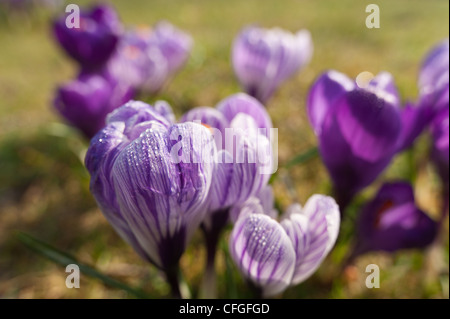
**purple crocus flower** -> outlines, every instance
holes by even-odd
[[[218,150],[217,171],[209,197],[209,213],[206,217],[204,223],[205,227],[214,233],[221,229],[227,221],[229,209],[234,205],[243,203],[248,199],[256,195],[267,183],[270,177],[272,161],[272,155],[268,131],[272,126],[270,118],[263,106],[255,99],[245,94],[240,93],[229,97],[219,103],[216,108],[202,107],[195,108],[185,114],[180,122],[196,121],[206,126],[216,133],[215,138]],[[219,219],[216,214],[226,215]],[[266,155],[269,159],[261,157]]]
[[[393,252],[401,249],[416,248],[423,248],[430,244],[434,239],[437,232],[437,223],[416,206],[415,202],[413,189],[409,183],[401,182],[387,183],[383,185],[374,199],[367,203],[361,212],[358,227],[358,240],[353,257],[369,251],[380,251]]]
[[[151,36],[147,39],[150,45],[156,45],[160,50],[167,61],[169,74],[173,74],[179,70],[187,61],[190,55],[193,43],[193,41],[190,35],[174,26],[167,21],[161,21],[154,26]]]
[[[449,41],[446,39],[437,45],[425,58],[420,71],[418,84],[420,92],[418,102],[414,104],[410,103],[402,111],[402,139],[399,149],[400,151],[411,147],[416,139],[428,126],[435,116],[442,110],[449,108]]]
[[[86,166],[91,176],[90,189],[104,215],[123,239],[133,247],[140,256],[166,272],[169,276],[174,270],[190,239],[204,217],[206,200],[210,187],[214,166],[215,146],[210,133],[205,127],[194,123],[185,123],[172,125],[149,105],[142,102],[131,101],[107,116],[107,126],[93,138],[86,156]]]
[[[302,30],[294,34],[283,30],[279,28],[269,29],[265,29],[254,27],[245,27],[234,41],[232,56],[234,70],[241,84],[246,92],[255,97],[263,103],[266,103],[280,85],[283,82],[302,68],[310,61],[313,50],[313,46],[310,33],[306,30]]]
[[[80,28],[68,28],[66,25],[66,14],[60,17],[53,23],[53,31],[57,40],[67,54],[77,61],[81,65],[83,69],[98,69],[102,67],[114,53],[122,31],[122,25],[114,9],[105,5],[98,5],[87,11],[80,12]]]
[[[58,88],[54,102],[54,105],[58,112],[72,125],[80,130],[86,137],[90,139],[101,129],[105,126],[105,119],[108,113],[122,105],[133,97],[134,93],[129,87],[108,76],[94,73],[81,73],[78,78]]]
[[[360,86],[343,74],[333,71],[329,71],[320,76],[311,89],[307,103],[307,109],[310,122],[319,140],[319,147],[322,158],[331,176],[342,211],[356,193],[373,182],[382,171],[387,167],[398,148],[401,132],[401,121],[399,105],[399,97],[392,78],[387,72],[381,73],[364,86]]]
[[[122,37],[115,55],[108,64],[108,69],[115,77],[120,78],[136,89],[144,92],[148,94],[156,94],[167,83],[168,79],[180,69],[188,59],[193,41],[189,35],[177,29],[167,22],[164,21],[157,24],[154,29],[146,28],[137,28],[129,31]]]
[[[425,91],[425,93],[436,89],[436,84],[443,75],[447,73],[448,78],[449,64],[449,39],[447,38],[434,47],[427,55],[424,60],[420,71],[418,84],[421,91]],[[447,84],[448,86],[448,79]]]
[[[149,94],[154,94],[161,90],[168,76],[168,67],[167,62],[160,50],[156,46],[150,47],[137,31],[130,31],[123,36],[117,47],[117,51],[107,64],[106,71],[135,89]]]
[[[229,242],[231,256],[241,272],[256,288],[260,289],[263,296],[272,296],[280,293],[291,285],[296,285],[306,280],[315,272],[333,247],[338,235],[340,223],[340,215],[338,206],[332,198],[320,195],[314,195],[307,202],[304,208],[297,204],[289,207],[280,223],[265,214],[263,208],[255,202],[251,202],[246,206],[244,206],[231,234]]]

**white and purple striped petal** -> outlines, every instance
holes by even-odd
[[[178,262],[190,238],[202,220],[206,210],[206,199],[210,188],[213,171],[215,167],[215,145],[209,130],[202,126],[192,123],[179,124],[171,126],[167,120],[150,106],[141,102],[131,102],[109,115],[108,126],[93,138],[86,156],[86,165],[91,175],[91,190],[105,216],[117,231],[142,257],[163,269],[169,268]]]
[[[281,222],[292,242],[297,255],[295,271],[292,282],[293,285],[299,284],[311,276],[318,268],[333,247],[339,233],[340,219],[340,214],[338,206],[332,198],[321,195],[313,195],[308,201],[303,209],[298,205],[291,206],[288,212],[288,217]]]
[[[290,240],[286,233],[279,223],[268,216],[261,214],[247,214],[239,218],[233,229],[229,242],[231,255],[242,274],[256,286],[262,290],[263,296],[272,296],[282,292],[290,285],[294,271],[295,261],[296,256]]]
[[[254,27],[247,27],[237,36],[234,42],[232,56],[234,70],[241,84],[248,93],[256,98],[263,103],[267,102],[279,85],[307,64],[312,56],[313,46],[310,33],[306,30],[302,30],[294,34],[283,30],[279,28],[269,29],[265,29]]]
[[[254,98],[246,94],[242,93],[238,93],[231,96],[223,100],[218,104],[216,108],[224,115],[226,119],[230,122],[240,113],[246,114],[252,117],[255,121],[258,128],[268,130],[273,127],[271,119],[269,115],[265,109],[263,105]]]

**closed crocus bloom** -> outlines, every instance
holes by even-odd
[[[83,69],[96,69],[102,67],[111,56],[115,50],[122,31],[122,25],[115,11],[111,7],[104,5],[98,5],[87,11],[81,11],[80,16],[79,27],[69,28],[66,24],[67,15],[63,15],[54,22],[53,29],[55,36],[59,43],[72,58],[79,62]]]
[[[111,74],[116,78],[129,85],[138,91],[144,92],[148,94],[154,94],[161,90],[167,79],[169,74],[168,64],[161,51],[156,45],[150,46],[142,35],[142,30],[131,30],[124,35],[121,39],[116,52],[107,64],[107,72]]]
[[[410,184],[403,182],[397,182],[393,183],[387,183],[383,185],[374,199],[367,203],[361,212],[358,227],[357,245],[353,256],[362,254],[369,251],[380,251],[393,252],[400,249],[417,248],[424,248],[432,242],[437,232],[437,223],[435,222],[416,206],[413,189]]]
[[[244,207],[233,229],[229,242],[231,256],[243,275],[261,290],[263,296],[272,296],[280,293],[291,285],[297,285],[311,276],[317,269],[333,247],[338,235],[340,222],[339,208],[333,199],[322,195],[315,195],[308,200],[304,208],[297,204],[289,207],[280,223],[265,214],[262,206],[255,202],[250,202]]]
[[[205,127],[194,123],[185,123],[172,125],[148,104],[132,101],[110,114],[107,120],[107,126],[93,138],[86,156],[86,166],[91,176],[91,191],[105,216],[120,235],[144,258],[166,272],[170,282],[179,260],[190,238],[199,225],[204,216],[206,199],[210,188],[214,166],[215,146],[210,133]]]
[[[73,81],[58,88],[54,102],[54,105],[58,112],[72,125],[81,131],[86,137],[90,139],[101,129],[105,126],[105,119],[107,114],[130,100],[135,92],[128,87],[118,83],[113,78],[94,73],[82,73]]]
[[[185,64],[189,57],[193,45],[193,41],[190,35],[177,28],[168,22],[166,21],[161,21],[155,25],[152,34],[148,40],[151,45],[156,45],[160,50],[167,61],[169,71],[170,75],[176,72]]]
[[[358,84],[341,73],[334,71],[330,71],[320,76],[311,89],[309,95],[307,106],[309,119],[319,139],[319,147],[322,158],[331,176],[342,211],[356,193],[373,182],[382,171],[387,167],[398,148],[401,135],[401,119],[399,107],[399,97],[390,74],[383,72],[364,85]]]
[[[247,93],[255,97],[263,103],[266,103],[280,85],[287,79],[304,67],[310,61],[313,50],[313,46],[310,33],[306,30],[302,30],[294,34],[279,28],[268,29],[264,29],[256,27],[245,27],[237,37],[234,42],[232,54],[232,61],[235,72],[241,84]]]

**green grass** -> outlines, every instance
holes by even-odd
[[[76,73],[76,67],[58,48],[51,36],[48,11],[40,10],[32,15],[0,15],[0,298],[61,298],[84,297],[117,298],[126,296],[123,292],[106,287],[96,281],[83,276],[80,289],[66,289],[64,269],[30,252],[15,239],[14,233],[19,230],[28,232],[112,276],[136,287],[144,288],[153,297],[167,296],[168,288],[157,271],[140,260],[129,246],[122,242],[103,218],[88,190],[88,178],[81,161],[86,144],[76,133],[56,124],[62,121],[50,107],[56,85],[71,79]],[[214,105],[228,95],[240,90],[232,70],[230,52],[233,38],[243,26],[254,23],[266,27],[278,26],[294,31],[305,27],[311,31],[315,47],[313,60],[305,69],[284,84],[269,103],[268,109],[279,132],[279,163],[283,164],[317,144],[305,114],[305,96],[313,80],[324,70],[336,69],[353,77],[363,71],[375,73],[385,70],[393,74],[404,100],[414,100],[417,95],[416,81],[421,59],[434,44],[448,36],[449,14],[449,1],[431,0],[376,0],[381,10],[381,29],[365,28],[365,6],[374,1],[328,0],[317,1],[205,0],[178,1],[170,0],[112,1],[126,25],[152,24],[165,18],[194,36],[195,44],[190,61],[161,94],[147,100],[166,99],[171,103],[178,116],[193,106]],[[448,298],[448,225],[444,231],[447,236],[426,252],[400,252],[394,255],[372,254],[360,258],[355,265],[344,274],[339,273],[339,264],[349,248],[357,206],[354,206],[343,226],[338,246],[316,274],[306,282],[285,292],[286,298]],[[406,178],[414,170],[420,205],[435,214],[438,210],[438,179],[426,161],[429,138],[423,137],[413,155],[413,167],[408,169],[408,155],[399,156],[382,179]],[[288,188],[280,177],[274,184],[277,198],[283,207],[296,198],[303,202],[312,194],[329,192],[328,176],[317,157],[305,165],[280,172],[291,180],[293,186]],[[243,281],[223,254],[219,254],[219,285],[221,298],[237,292],[242,298],[246,292]],[[201,280],[203,253],[201,236],[196,236],[182,260],[185,277],[195,288]],[[382,289],[372,290],[365,289],[365,264],[378,263],[382,270]],[[357,202],[361,202],[376,190],[376,185],[367,190]],[[238,287],[229,287],[231,277]],[[70,1],[84,5],[89,1]]]

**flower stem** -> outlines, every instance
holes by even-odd
[[[229,210],[225,209],[220,211],[215,212],[212,216],[212,226],[208,228],[205,224],[202,224],[201,228],[204,234],[206,249],[206,261],[205,272],[202,281],[200,293],[200,298],[204,298],[213,299],[217,298],[216,278],[215,263],[217,248],[220,236],[228,220]]]
[[[182,296],[180,288],[180,282],[179,265],[176,265],[176,266],[166,270],[165,273],[167,282],[171,288],[171,295],[173,299],[182,299]]]
[[[216,279],[215,265],[216,249],[218,240],[218,236],[208,236],[204,236],[209,238],[206,244],[207,255],[205,271],[202,281],[201,292],[200,298],[204,298],[213,299],[217,298]],[[210,238],[215,237],[217,238]]]
[[[263,299],[263,290],[259,287],[254,284],[254,283],[249,280],[247,283],[253,295],[253,299]]]
[[[341,214],[341,218],[343,216],[345,211],[352,201],[354,195],[346,192],[340,191],[339,189],[335,188],[333,192]]]

